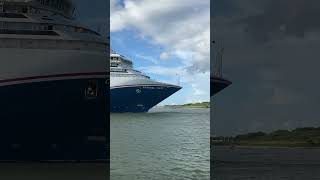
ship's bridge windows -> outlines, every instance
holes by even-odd
[[[25,15],[16,13],[0,13],[0,17],[3,18],[27,18]]]
[[[40,12],[40,10],[32,7],[27,8],[29,9],[28,12],[28,13],[33,14],[39,14]]]
[[[84,32],[84,29],[79,27],[75,27],[75,32],[81,32],[79,33]]]
[[[111,71],[114,72],[120,72],[127,73],[127,69],[119,68],[111,68]]]
[[[65,0],[38,0],[38,1],[42,6],[46,6],[51,8],[54,9],[61,11],[62,11],[67,14],[72,14],[75,8],[73,7],[72,3],[69,2]]]
[[[43,30],[58,30],[67,32],[74,31],[74,28],[76,27],[71,26],[61,25],[44,23],[38,24],[40,23],[32,23],[14,22],[2,22],[4,21],[0,22],[0,28],[5,29],[24,29]],[[25,15],[19,14],[17,17],[16,15],[18,14],[10,15],[6,15],[9,13],[0,13],[0,17],[13,17],[11,18],[18,17],[23,17],[28,18],[24,16]],[[90,33],[92,32],[83,28],[79,28],[82,29],[78,32],[81,33],[88,33],[93,34],[95,33]],[[49,20],[51,19],[46,19]]]
[[[46,17],[41,18],[42,20],[53,21],[53,19]]]
[[[118,57],[111,57],[111,60],[118,60]]]
[[[119,64],[117,63],[111,63],[111,67],[118,67]]]
[[[26,13],[31,12],[30,6],[13,3],[15,4],[13,4],[9,2],[7,3],[3,3],[5,4],[0,5],[1,6],[0,9],[1,12],[16,13]]]
[[[96,47],[96,43],[89,43],[90,45],[89,46],[85,46],[86,42],[77,41],[69,40],[52,39],[50,40],[45,37],[43,38],[45,39],[30,39],[24,38],[22,39],[0,38],[0,48],[18,48],[39,49],[54,49],[75,50],[80,50],[93,51],[106,52],[107,46],[105,43],[99,43],[100,47]],[[24,35],[26,34],[22,34],[20,35]]]
[[[14,30],[4,29],[0,29],[0,34],[9,34],[26,35],[45,35],[54,36],[58,36],[60,35],[53,31],[42,31],[26,30]]]
[[[22,7],[22,13],[28,13],[28,8],[24,7],[23,9]]]

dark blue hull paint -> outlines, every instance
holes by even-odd
[[[178,91],[182,87],[174,86],[135,86],[133,87],[127,87],[115,88],[111,89],[111,99],[110,111],[113,112],[123,113],[124,112],[146,112],[153,107],[171,95]]]
[[[4,161],[8,160],[21,161],[58,160],[94,161],[100,159],[108,160],[109,154],[109,149],[105,147],[109,142],[109,126],[108,115],[106,109],[109,108],[109,96],[106,96],[105,92],[109,92],[109,88],[105,83],[106,79],[75,79],[73,80],[66,80],[39,82],[21,84],[0,87],[0,93],[1,97],[0,104],[0,160]],[[97,93],[91,96],[85,93],[89,85],[89,81],[97,86]],[[104,137],[104,140],[97,141],[87,140],[93,136]]]
[[[231,83],[230,81],[220,78],[211,77],[210,83],[211,85],[210,91],[210,95],[212,96],[216,94],[224,89],[230,85]]]

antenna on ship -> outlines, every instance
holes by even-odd
[[[213,58],[212,66],[211,67],[213,71],[210,78],[210,82],[211,86],[210,95],[212,96],[219,92],[231,84],[231,81],[227,81],[229,80],[223,78],[222,69],[222,60],[224,52],[224,47],[220,45],[216,46],[215,47],[215,55]],[[217,42],[213,41],[211,42],[214,44]]]

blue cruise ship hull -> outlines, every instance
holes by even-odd
[[[108,132],[109,126],[108,115],[106,111],[109,105],[109,96],[106,96],[105,92],[109,92],[109,88],[105,83],[107,79],[99,78],[89,78],[87,79],[69,79],[16,84],[14,85],[4,85],[0,87],[0,93],[1,97],[0,106],[0,118],[1,122],[0,129],[0,161],[46,161],[50,160],[69,161],[106,161],[109,157],[109,149],[105,147],[109,142],[109,136]],[[88,91],[88,87],[93,87],[94,91]]]
[[[176,92],[182,88],[178,86],[172,86],[142,85],[138,85],[136,86],[131,86],[111,87],[111,96],[110,103],[111,101],[110,111],[119,113],[130,112],[146,112],[153,107],[162,101]]]
[[[221,91],[227,87],[231,84],[231,82],[225,79],[215,77],[211,77],[210,83],[211,85],[210,91],[210,95],[212,96],[216,94]]]

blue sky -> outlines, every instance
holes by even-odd
[[[164,0],[160,1],[144,0],[111,0],[110,5],[111,15],[110,19],[111,43],[112,49],[124,55],[133,60],[135,68],[144,72],[152,78],[164,82],[174,84],[178,84],[184,88],[160,104],[180,104],[192,102],[209,101],[210,51],[210,0],[199,1],[189,0]]]

